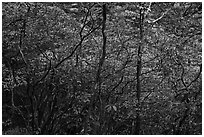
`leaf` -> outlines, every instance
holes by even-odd
[[[117,107],[116,106],[112,106],[113,110],[116,111],[117,111]]]
[[[110,105],[107,105],[105,108],[107,112],[110,112],[112,108]]]

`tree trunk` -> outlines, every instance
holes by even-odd
[[[140,112],[141,108],[140,103],[141,85],[141,79],[142,63],[142,52],[143,36],[143,21],[144,17],[143,13],[143,9],[140,9],[140,43],[138,48],[137,57],[138,57],[137,62],[137,77],[136,75],[137,79],[137,96],[139,111],[137,111],[137,116],[136,116],[134,128],[135,128],[133,132],[133,134],[139,135],[140,133],[140,125],[141,127],[140,118]]]

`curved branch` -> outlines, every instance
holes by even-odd
[[[77,44],[69,56],[68,56],[63,59],[53,67],[55,68],[59,67],[62,63],[69,59],[73,56],[75,52],[78,48],[79,46],[80,48],[80,44],[81,46],[83,42],[85,38],[86,38],[92,33],[100,27],[100,23],[97,27],[94,28],[89,32],[85,35],[83,37],[82,34],[83,30],[86,24],[84,24],[81,29],[80,32],[80,34],[79,34],[81,38],[80,42]]]

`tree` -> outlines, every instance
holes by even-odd
[[[100,135],[125,134],[132,135],[151,134],[201,134],[202,125],[201,78],[202,71],[201,54],[202,7],[201,3],[183,3],[179,2],[161,3],[149,2],[131,3],[113,3],[87,2],[77,3],[73,2],[67,3],[39,3],[25,2],[21,3],[2,3],[2,58],[3,114],[3,134],[96,134]]]

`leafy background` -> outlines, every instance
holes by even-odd
[[[2,100],[2,127],[3,134],[84,134],[111,135],[115,134],[124,135],[138,134],[143,135],[176,135],[180,134],[187,135],[193,134],[197,135],[202,134],[202,99],[201,95],[202,87],[201,71],[202,49],[202,3],[196,2],[173,2],[158,3],[154,2],[130,3],[79,3],[71,2],[67,3],[57,2],[48,3],[34,2],[3,2],[2,7]]]

